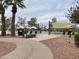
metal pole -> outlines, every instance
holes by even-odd
[[[49,30],[48,28],[49,33],[48,33],[50,36],[50,20],[49,23]]]

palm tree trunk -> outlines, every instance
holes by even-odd
[[[14,12],[12,16],[12,20],[11,31],[11,36],[15,36],[15,13]]]
[[[5,9],[1,15],[2,25],[2,29],[1,36],[6,36],[6,32],[5,21],[5,16],[4,18]]]

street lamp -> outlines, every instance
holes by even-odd
[[[49,22],[48,26],[49,24],[49,28],[48,31],[50,36],[50,20]]]

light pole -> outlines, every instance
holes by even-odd
[[[50,34],[50,20],[49,23],[49,27],[48,32],[49,30],[49,36]]]
[[[49,21],[49,27],[48,32],[49,30],[49,36],[51,34],[52,28],[53,26],[51,21]]]

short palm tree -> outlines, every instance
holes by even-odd
[[[5,0],[5,3],[7,1],[8,6],[9,5],[12,5],[12,19],[11,32],[11,36],[15,36],[15,16],[17,11],[17,7],[24,8],[25,8],[24,1],[23,3],[24,0]]]

